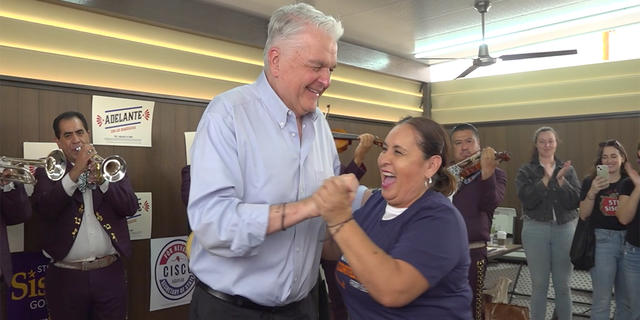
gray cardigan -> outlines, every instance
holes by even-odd
[[[563,163],[556,158],[556,168],[547,186],[543,184],[542,179],[544,176],[544,168],[539,162],[539,158],[534,158],[530,162],[525,164],[519,169],[516,181],[517,194],[523,206],[523,216],[538,221],[549,221],[553,220],[553,212],[555,211],[556,219],[558,224],[563,224],[572,221],[578,217],[577,209],[579,206],[581,185],[572,166],[569,167],[565,175],[566,182],[560,187],[556,179],[557,171],[562,167]]]

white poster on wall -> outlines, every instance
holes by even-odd
[[[187,236],[171,237],[167,238],[151,239],[150,248],[151,252],[150,259],[151,277],[150,281],[151,285],[150,296],[150,311],[159,310],[182,305],[189,304],[196,284],[196,279],[189,269],[187,256],[185,252]]]
[[[93,96],[92,107],[92,126],[93,144],[98,145],[147,147],[152,147],[152,126],[155,102],[151,101],[136,100],[101,96]]]
[[[193,141],[195,134],[195,132],[186,132],[184,133],[185,137],[186,155],[187,162],[187,166],[191,164],[191,160],[190,151]]]
[[[129,231],[131,240],[151,239],[152,213],[152,196],[151,192],[135,192],[138,199],[138,210],[135,215],[127,218]]]

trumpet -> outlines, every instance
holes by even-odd
[[[35,167],[44,168],[49,179],[56,181],[61,180],[66,171],[66,158],[62,150],[58,149],[53,149],[45,159],[28,159],[8,157],[4,156],[0,159],[2,163],[7,163],[7,165],[0,165],[6,169],[13,169],[14,173],[9,174],[8,176],[0,175],[0,181],[9,181],[35,185],[37,182],[33,173],[29,169],[28,167]]]
[[[111,183],[117,182],[121,180],[125,176],[127,168],[126,161],[121,157],[117,155],[108,156],[107,158],[103,158],[96,153],[92,156],[92,160],[95,165],[95,170],[107,181]],[[77,147],[76,150],[79,151],[82,147]],[[89,168],[90,170],[94,168]]]

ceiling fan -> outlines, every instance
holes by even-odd
[[[491,2],[487,0],[488,1],[479,0],[481,1],[476,1],[474,6],[479,13],[481,13],[482,19],[482,44],[480,45],[477,58],[473,59],[473,64],[467,69],[454,79],[463,78],[475,70],[480,67],[489,66],[497,62],[498,59],[505,61],[526,59],[546,57],[568,55],[577,54],[577,50],[568,50],[541,52],[503,55],[496,58],[490,56],[488,46],[485,42],[485,14],[491,6]],[[423,58],[420,60],[455,60],[460,58]]]

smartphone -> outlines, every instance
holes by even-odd
[[[599,176],[603,177],[607,179],[609,178],[609,169],[607,165],[597,165],[596,170],[596,175]]]

